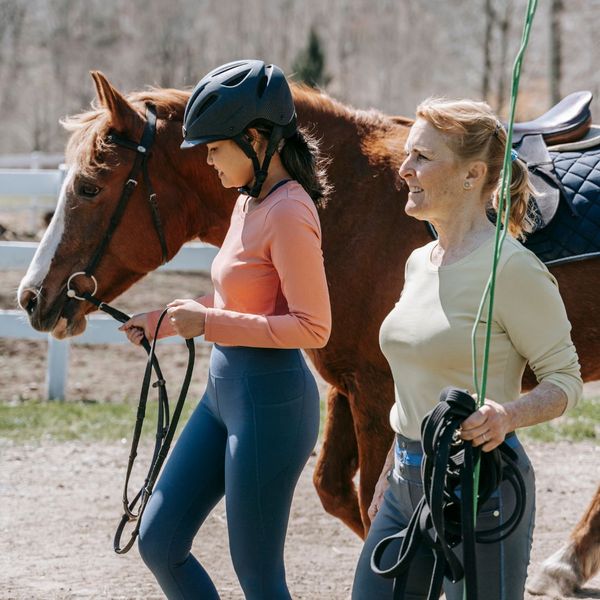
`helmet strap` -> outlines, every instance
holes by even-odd
[[[262,165],[260,163],[257,155],[253,147],[244,134],[240,134],[232,138],[252,161],[255,175],[254,180],[251,186],[245,186],[238,188],[238,192],[254,197],[258,197],[268,174],[268,170],[271,159],[279,143],[283,136],[283,128],[279,126],[274,126],[270,134]]]

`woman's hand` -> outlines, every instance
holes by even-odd
[[[513,421],[506,407],[492,400],[486,399],[484,405],[478,410],[469,416],[461,425],[460,433],[462,440],[471,440],[474,446],[482,446],[483,452],[489,452],[498,446],[504,441],[506,434],[514,430]]]
[[[123,331],[126,335],[130,342],[136,345],[140,345],[144,334],[150,343],[152,341],[154,332],[151,329],[149,324],[148,313],[141,313],[135,315],[125,323],[119,327],[119,331]]]
[[[389,488],[388,475],[389,471],[384,471],[381,475],[375,487],[373,498],[368,510],[368,515],[372,523],[380,509],[383,504],[385,491]]]
[[[167,305],[168,309],[167,314],[171,324],[176,333],[185,339],[189,339],[204,334],[206,315],[207,311],[206,307],[195,300],[191,299],[176,299]]]

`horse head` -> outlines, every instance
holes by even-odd
[[[67,119],[62,124],[71,132],[66,151],[67,174],[64,180],[54,216],[19,287],[18,302],[27,313],[33,327],[62,338],[82,333],[87,325],[85,315],[95,309],[93,305],[68,295],[91,292],[107,303],[163,262],[163,253],[169,260],[185,241],[198,237],[212,243],[221,243],[233,200],[223,192],[215,175],[205,162],[202,148],[180,151],[181,123],[188,93],[176,90],[161,89],[122,96],[100,72],[92,72],[97,98],[92,110]],[[139,170],[134,183],[128,183],[143,134],[148,128],[147,105],[152,105],[156,115],[154,138],[146,159],[146,168]],[[126,185],[132,187],[120,218],[114,219]],[[114,140],[130,140],[131,148]],[[152,202],[158,215],[159,227],[153,214]],[[187,182],[194,180],[193,189]]]

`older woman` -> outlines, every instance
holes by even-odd
[[[405,283],[400,299],[381,325],[380,344],[394,375],[396,399],[390,419],[396,438],[388,455],[369,511],[373,523],[357,566],[352,596],[354,600],[392,599],[392,582],[370,572],[370,556],[379,540],[404,528],[422,495],[419,466],[421,461],[420,423],[446,386],[472,389],[471,333],[489,273],[494,244],[494,228],[487,214],[496,207],[507,134],[486,103],[430,99],[420,105],[406,144],[406,157],[399,172],[410,189],[405,211],[415,218],[433,223],[440,238],[414,251],[407,261]],[[533,531],[535,506],[534,473],[514,430],[558,417],[580,397],[582,386],[577,355],[570,337],[570,325],[554,278],[542,263],[516,240],[528,231],[527,206],[531,189],[525,164],[515,159],[510,191],[512,203],[506,238],[498,267],[485,405],[463,422],[461,436],[487,453],[506,440],[517,454],[527,490],[526,512],[518,528],[506,539],[498,543],[477,545],[479,598],[515,600],[523,597]],[[431,553],[423,550],[412,562],[405,598],[426,598],[434,560]],[[502,521],[514,504],[513,490],[503,484],[482,509],[480,521],[485,529]],[[540,383],[530,392],[520,397],[522,374],[528,364]],[[462,585],[444,582],[447,600],[462,599]],[[481,323],[477,336],[480,351],[484,346],[485,323]]]

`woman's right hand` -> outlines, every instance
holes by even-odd
[[[141,313],[135,315],[125,323],[119,327],[119,330],[124,332],[129,340],[131,342],[136,345],[140,345],[144,336],[144,335],[150,343],[153,338],[153,332],[150,327],[148,315],[150,313]]]
[[[384,502],[384,495],[389,486],[388,475],[389,477],[389,471],[384,471],[381,475],[375,487],[373,498],[368,510],[368,515],[372,523]]]

